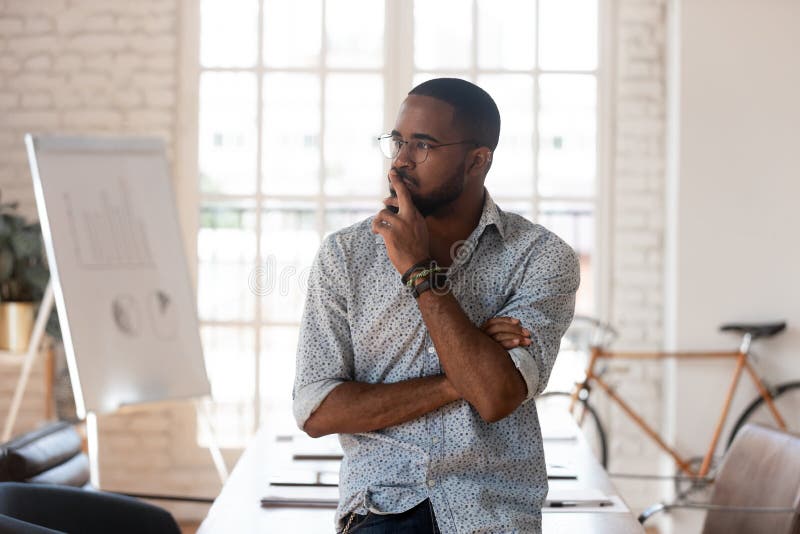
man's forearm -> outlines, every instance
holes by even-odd
[[[476,327],[464,313],[455,297],[449,293],[443,295],[428,291],[419,296],[418,303],[424,320],[437,351],[444,372],[457,390],[479,413],[484,420],[492,422],[501,419],[514,411],[526,397],[527,389],[524,379],[515,366],[505,349]]]
[[[352,433],[367,432],[382,429],[416,419],[462,397],[444,375],[439,375],[412,379],[390,384],[370,384],[359,382],[345,382],[334,388],[308,419],[304,426],[305,432],[314,438],[333,433]]]

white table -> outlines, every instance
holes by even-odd
[[[261,508],[259,500],[271,490],[268,484],[270,470],[283,469],[292,465],[292,444],[276,442],[274,435],[262,430],[245,451],[199,529],[198,534],[258,533],[273,532],[317,533],[334,532],[334,510],[292,507]],[[599,511],[595,509],[543,510],[543,534],[644,534],[644,530],[633,515],[624,507],[616,507],[614,511]],[[550,480],[551,491],[595,488],[617,500],[618,493],[580,435],[573,439],[545,440],[545,453],[549,462],[567,460],[571,469],[578,475],[577,480]],[[338,469],[338,462],[313,463],[315,469]]]

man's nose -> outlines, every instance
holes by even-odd
[[[393,166],[398,167],[409,167],[415,165],[410,156],[411,149],[409,143],[403,143],[393,161]]]

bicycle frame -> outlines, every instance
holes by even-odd
[[[592,383],[596,383],[623,411],[641,429],[665,452],[671,456],[681,471],[688,476],[702,478],[709,474],[713,453],[716,448],[725,422],[729,414],[731,403],[738,386],[742,371],[746,370],[779,426],[782,430],[786,430],[786,423],[774,404],[772,395],[749,361],[750,336],[745,336],[739,350],[731,352],[622,352],[606,351],[599,347],[592,347],[584,381],[577,383],[571,395],[570,412],[574,408],[582,390],[590,391]],[[693,470],[688,460],[681,456],[674,448],[669,446],[657,432],[626,402],[594,370],[599,361],[617,359],[648,360],[673,359],[700,359],[727,358],[736,360],[733,375],[725,397],[723,406],[717,421],[712,438],[699,470]]]

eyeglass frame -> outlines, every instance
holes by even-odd
[[[381,143],[383,139],[397,139],[396,136],[390,133],[379,135],[377,138],[379,149],[386,159],[394,160],[398,157],[404,146],[408,145],[410,142],[415,141],[428,145],[425,153],[425,157],[420,161],[414,161],[410,156],[410,151],[409,154],[409,158],[414,164],[423,164],[427,159],[429,151],[438,148],[463,144],[474,144],[476,148],[482,145],[473,139],[464,140],[455,142],[433,144],[430,142],[423,139],[417,139],[410,141],[404,140],[400,138],[396,141],[400,143],[400,146],[397,151],[393,156],[387,155],[381,148]]]

